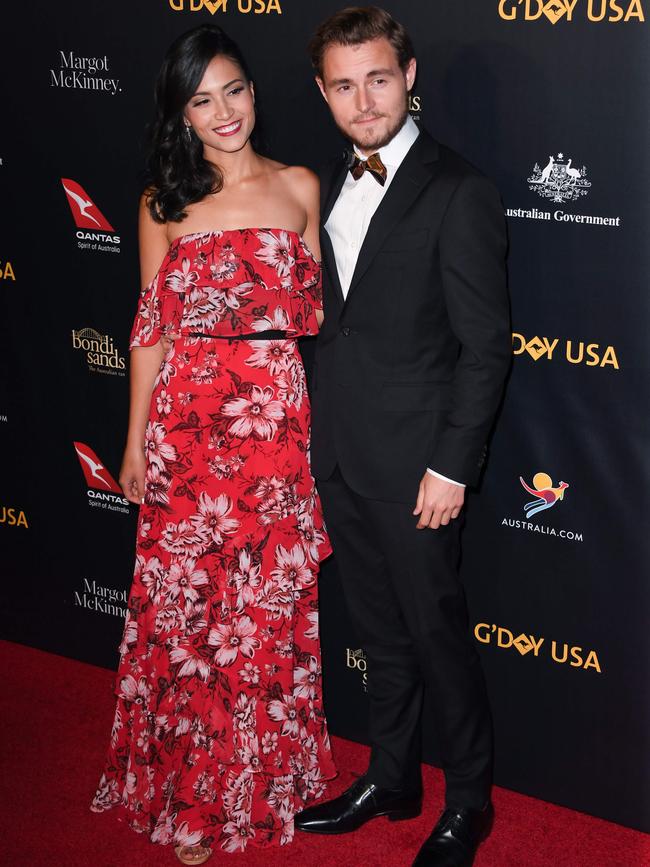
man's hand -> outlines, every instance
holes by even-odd
[[[416,506],[412,514],[420,517],[416,529],[422,529],[426,528],[435,529],[449,524],[450,520],[458,518],[464,504],[465,488],[445,481],[425,472],[420,483]]]

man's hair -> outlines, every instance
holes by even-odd
[[[386,11],[373,5],[366,7],[348,7],[338,12],[323,22],[316,31],[309,44],[309,52],[313,66],[318,76],[322,78],[323,70],[323,60],[326,49],[331,45],[337,44],[346,46],[357,45],[380,38],[386,38],[395,50],[400,68],[404,70],[410,61],[415,55],[412,42],[405,28]]]

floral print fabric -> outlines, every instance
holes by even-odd
[[[322,794],[334,771],[322,703],[316,578],[320,561],[331,552],[308,463],[310,412],[303,367],[295,337],[317,333],[315,312],[320,306],[320,269],[298,234],[269,228],[188,234],[173,242],[156,277],[142,292],[131,340],[132,348],[154,345],[163,334],[174,334],[174,346],[164,359],[154,388],[145,441],[147,464],[144,505],[140,508],[135,569],[117,679],[117,705],[105,770],[91,808],[99,812],[116,806],[134,828],[161,844],[218,846],[230,853],[252,846],[282,845],[292,841],[294,813]],[[223,339],[273,329],[286,331],[286,339]]]

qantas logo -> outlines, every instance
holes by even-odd
[[[71,179],[62,178],[62,183],[77,227],[84,229],[97,229],[108,232],[114,232],[113,228],[103,215],[99,209],[81,186]]]
[[[74,442],[74,446],[84,473],[86,483],[90,488],[113,492],[122,495],[122,490],[102,463],[94,451],[88,445],[78,442]]]

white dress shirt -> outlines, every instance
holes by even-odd
[[[332,244],[341,287],[345,299],[349,290],[360,249],[363,244],[370,221],[382,200],[404,158],[419,135],[419,129],[410,114],[401,129],[389,143],[378,151],[379,155],[387,170],[386,183],[382,186],[368,170],[357,180],[348,172],[337,200],[325,225]],[[443,480],[464,487],[464,485],[427,468],[427,472]],[[361,160],[366,158],[356,151]]]

